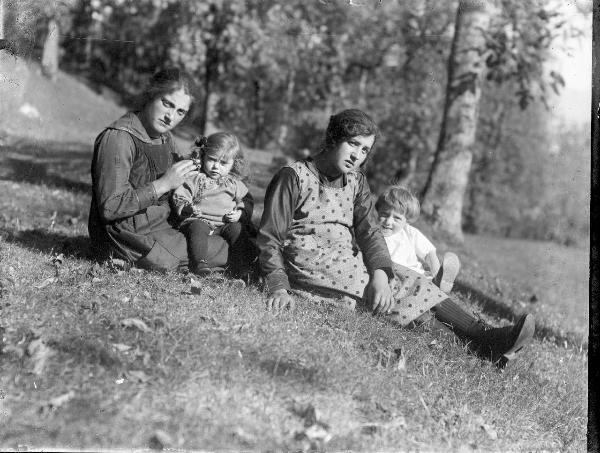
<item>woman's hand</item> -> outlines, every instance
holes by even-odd
[[[153,182],[156,193],[158,197],[169,191],[178,187],[182,184],[186,178],[194,176],[199,173],[198,172],[194,163],[190,160],[182,160],[172,165],[162,177]]]
[[[239,221],[241,217],[242,213],[242,210],[238,209],[236,209],[224,215],[224,221],[227,223],[234,223]]]
[[[288,307],[291,311],[295,305],[295,301],[293,297],[284,289],[279,289],[272,294],[267,301],[266,306],[267,310],[270,311],[278,312]]]
[[[365,289],[364,297],[366,301],[372,308],[374,314],[388,313],[392,305],[393,300],[392,293],[388,280],[387,274],[381,269],[376,269],[373,273],[367,286]]]

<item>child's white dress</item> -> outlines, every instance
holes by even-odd
[[[404,266],[421,274],[426,274],[425,270],[423,267],[422,262],[429,253],[436,253],[436,247],[416,228],[407,224],[402,230],[392,235],[385,238],[391,258],[393,262]]]

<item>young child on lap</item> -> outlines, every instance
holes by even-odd
[[[244,224],[250,222],[253,209],[253,201],[247,187],[242,180],[245,164],[240,145],[235,135],[224,132],[219,132],[206,137],[202,137],[196,140],[191,156],[199,168],[199,173],[176,189],[173,193],[171,202],[181,230],[187,237],[191,271],[201,274],[223,269],[207,268],[206,261],[209,245],[209,236],[218,235],[224,238],[231,248],[247,240]]]
[[[378,215],[381,230],[389,250],[392,261],[433,279],[434,283],[445,293],[450,293],[460,265],[458,258],[454,253],[448,252],[443,256],[443,265],[441,265],[437,256],[435,247],[429,239],[419,230],[411,224],[417,220],[420,214],[420,204],[415,195],[407,189],[401,186],[391,186],[380,195],[375,205]],[[428,271],[424,270],[423,263],[428,267]]]

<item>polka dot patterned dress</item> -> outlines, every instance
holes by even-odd
[[[347,184],[341,188],[326,187],[320,183],[318,178],[302,161],[289,165],[298,175],[300,186],[300,200],[284,245],[283,254],[286,266],[286,272],[292,287],[308,291],[315,291],[333,296],[346,295],[361,300],[369,278],[361,253],[354,242],[352,233],[354,200],[358,187],[357,174],[352,172],[347,175]],[[395,277],[391,285],[395,301],[391,316],[402,325],[408,324],[447,297],[425,277],[403,266],[395,265],[394,270]]]

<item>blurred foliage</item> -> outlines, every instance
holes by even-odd
[[[420,193],[429,172],[438,137],[446,87],[447,62],[454,31],[456,0],[422,0],[414,3],[383,0],[285,0],[75,0],[48,2],[41,0],[7,0],[9,21],[14,24],[14,42],[20,42],[21,54],[38,55],[47,18],[58,17],[63,31],[61,64],[66,70],[82,74],[99,87],[107,85],[127,99],[142,89],[145,79],[158,67],[174,64],[183,66],[195,76],[200,88],[199,105],[192,120],[199,132],[211,124],[235,132],[251,147],[279,151],[292,156],[318,151],[329,115],[343,108],[356,107],[366,110],[377,120],[383,133],[367,171],[375,192],[395,177]],[[542,155],[552,138],[546,135],[548,115],[541,104],[562,87],[563,79],[547,63],[550,46],[558,47],[557,36],[582,33],[568,23],[557,2],[549,0],[500,0],[498,14],[489,30],[485,30],[487,41],[485,59],[488,71],[480,113],[480,123],[469,192],[465,201],[464,221],[467,231],[487,231],[514,236],[557,237],[569,228],[542,222],[559,211],[570,223],[585,224],[576,213],[566,213],[574,203],[549,201],[550,188],[562,184],[564,194],[571,180],[549,177],[562,154]],[[577,134],[560,138],[565,149],[583,149]]]

